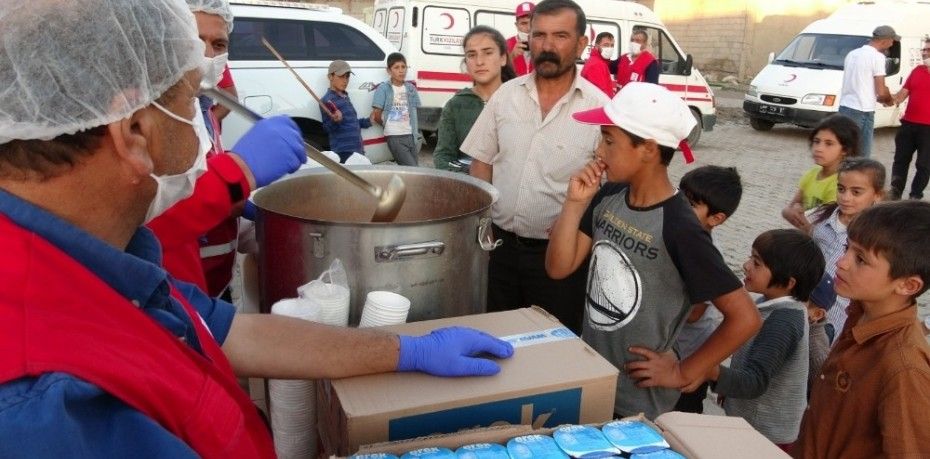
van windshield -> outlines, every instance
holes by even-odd
[[[796,37],[778,56],[772,63],[788,66],[815,68],[843,69],[845,57],[847,53],[862,46],[868,41],[868,37],[861,36],[818,34],[801,34]]]

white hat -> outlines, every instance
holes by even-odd
[[[683,150],[686,163],[693,163],[693,154],[686,140],[697,123],[689,109],[682,99],[662,86],[650,83],[633,82],[624,86],[605,107],[572,114],[574,119],[584,124],[605,125],[614,125],[630,133],[645,139],[653,139],[660,145]]]

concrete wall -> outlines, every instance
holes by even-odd
[[[686,52],[693,55],[695,64],[713,82],[730,75],[735,76],[742,82],[747,82],[765,66],[770,52],[779,52],[796,34],[813,21],[825,17],[850,0],[652,0],[653,8],[669,29]]]

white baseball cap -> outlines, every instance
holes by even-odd
[[[662,86],[650,83],[632,82],[623,86],[608,104],[603,107],[572,114],[575,120],[584,124],[599,125],[614,125],[630,133],[645,139],[654,139],[659,145],[682,150],[686,163],[694,162],[693,154],[686,140],[697,123],[689,109],[682,99]]]

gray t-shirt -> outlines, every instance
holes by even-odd
[[[586,307],[582,338],[621,370],[614,412],[624,417],[642,412],[651,419],[673,408],[680,395],[677,389],[659,388],[639,389],[623,370],[624,363],[639,358],[626,350],[631,346],[641,346],[661,352],[671,349],[693,304],[711,300],[740,288],[741,283],[726,265],[707,232],[701,228],[686,198],[680,192],[663,202],[647,208],[636,208],[628,205],[627,185],[608,183],[596,195],[582,220],[581,231],[592,237],[593,243],[586,297]]]

